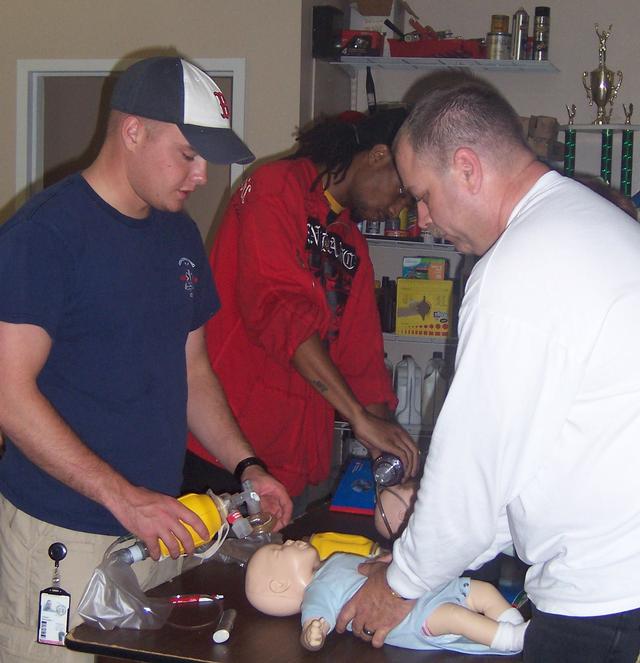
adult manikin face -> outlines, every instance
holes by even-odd
[[[413,480],[382,490],[377,503],[374,516],[375,527],[379,534],[387,538],[393,538],[405,526],[414,502],[418,486]]]

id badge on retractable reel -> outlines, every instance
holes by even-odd
[[[59,586],[60,580],[59,563],[66,556],[67,550],[64,544],[57,542],[50,546],[48,552],[49,556],[55,563],[51,586],[42,590],[39,595],[39,606],[37,642],[41,644],[64,646],[64,640],[69,628],[69,619],[71,595]]]
[[[41,591],[39,599],[38,634],[37,641],[42,644],[55,645],[64,645],[64,639],[69,628],[70,594],[61,588],[52,586]]]

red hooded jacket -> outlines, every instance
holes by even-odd
[[[382,336],[374,294],[374,274],[366,242],[346,209],[337,216],[331,211],[321,185],[310,188],[318,173],[309,159],[281,160],[260,167],[233,195],[215,240],[210,261],[222,308],[205,325],[209,357],[240,426],[257,453],[293,496],[299,494],[307,483],[318,483],[328,477],[333,439],[334,409],[294,368],[291,360],[298,346],[316,331],[327,345],[332,359],[362,405],[386,402],[393,411],[396,401],[389,375],[384,365]],[[191,435],[187,447],[198,456],[220,465]]]

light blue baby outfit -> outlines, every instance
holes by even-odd
[[[430,636],[425,633],[424,624],[430,613],[443,603],[452,603],[465,606],[470,584],[469,578],[462,577],[451,581],[439,592],[426,594],[419,598],[410,614],[388,634],[384,644],[419,650],[433,650],[444,649],[464,653],[513,655],[514,652],[499,652],[485,645],[473,642],[461,636],[453,635]],[[333,631],[337,617],[342,607],[366,581],[366,577],[358,573],[357,567],[364,560],[360,556],[344,553],[338,553],[331,556],[315,574],[313,579],[307,587],[303,598],[301,620],[303,624],[310,619],[323,617]],[[347,628],[351,631],[351,623]]]

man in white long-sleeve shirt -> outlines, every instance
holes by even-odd
[[[450,240],[458,250],[481,256],[468,282],[460,314],[456,375],[435,429],[414,513],[401,539],[395,544],[391,565],[371,564],[364,571],[370,580],[340,614],[338,631],[351,619],[354,633],[381,647],[387,632],[410,610],[414,598],[438,588],[466,568],[476,567],[513,543],[519,556],[531,566],[524,585],[533,605],[533,617],[525,639],[524,661],[635,662],[640,646],[640,505],[637,488],[640,444],[640,227],[627,214],[584,186],[549,170],[525,144],[517,114],[500,94],[486,82],[461,74],[444,83],[435,81],[414,108],[399,135],[394,153],[403,186],[416,198],[420,222]]]

